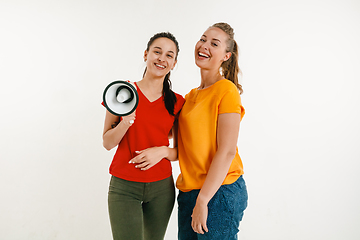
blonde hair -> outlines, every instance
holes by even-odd
[[[236,85],[239,90],[240,94],[242,94],[243,90],[241,84],[239,84],[239,80],[238,75],[242,73],[239,67],[238,62],[238,47],[236,42],[234,39],[234,30],[229,24],[221,22],[220,23],[216,23],[211,26],[212,27],[216,27],[224,31],[229,37],[227,43],[227,47],[226,51],[231,53],[231,57],[228,60],[223,62],[221,66],[222,72],[223,77],[231,81]]]

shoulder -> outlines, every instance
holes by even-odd
[[[183,96],[179,94],[174,92],[174,93],[176,97],[176,101],[174,110],[175,114],[178,113],[184,104],[185,102],[185,100]]]
[[[183,96],[179,94],[174,92],[174,93],[176,97],[176,102],[177,106],[179,104],[182,106],[184,104],[185,100]]]
[[[177,101],[184,101],[184,97],[181,95],[175,92],[174,93],[176,97]]]
[[[235,92],[239,93],[239,91],[235,84],[229,80],[228,79],[224,79],[219,81],[216,83],[216,89],[223,92]]]
[[[239,98],[240,98],[240,94],[238,89],[234,83],[229,80],[225,79],[224,79],[217,82],[213,85],[209,94],[219,99],[220,102],[223,98],[236,98],[236,102],[238,97]]]
[[[197,88],[194,88],[188,92],[185,96],[185,100],[187,100],[193,96],[194,96],[196,91],[197,91]]]

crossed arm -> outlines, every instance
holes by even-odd
[[[177,160],[177,122],[176,120],[172,129],[169,134],[169,138],[173,136],[173,143],[174,147],[172,148],[165,146],[154,147],[137,151],[135,152],[138,154],[135,158],[131,159],[129,163],[135,164],[135,167],[143,170],[147,170],[152,167],[164,158],[173,161]],[[103,137],[103,146],[108,150],[110,150],[118,145],[121,141],[126,133],[133,123],[130,121],[136,121],[136,112],[133,113],[127,116],[123,116],[121,122],[119,117],[112,114],[108,111],[106,111],[104,126]]]
[[[176,119],[175,121],[171,131],[170,132],[168,137],[173,139],[173,148],[172,148],[165,146],[153,147],[139,151],[135,151],[138,155],[132,159],[131,159],[129,163],[131,163],[135,164],[135,167],[140,169],[141,170],[148,170],[164,158],[168,159],[170,161],[175,161],[178,159],[177,146],[177,135],[178,123]]]

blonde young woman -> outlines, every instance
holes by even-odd
[[[205,31],[195,46],[195,61],[201,72],[201,82],[199,87],[190,91],[185,97],[186,101],[179,116],[178,154],[181,173],[178,178],[176,185],[179,190],[178,203],[178,239],[183,240],[209,239],[214,240],[230,240],[237,239],[238,228],[247,204],[248,195],[243,177],[243,166],[238,151],[237,144],[240,122],[245,113],[241,102],[240,95],[242,88],[238,81],[239,68],[238,63],[238,51],[232,27],[225,23],[216,23]]]
[[[134,83],[138,92],[139,98],[138,107],[133,114],[120,118],[107,111],[105,119],[103,137],[103,145],[108,150],[117,147],[110,169],[111,179],[108,196],[109,214],[113,236],[114,240],[163,240],[175,199],[175,189],[173,181],[170,160],[177,160],[177,148],[169,148],[169,142],[168,138],[172,130],[176,128],[176,120],[184,101],[183,97],[171,91],[170,72],[175,66],[179,49],[178,42],[171,33],[162,32],[154,35],[148,42],[144,55],[146,67],[142,80]]]

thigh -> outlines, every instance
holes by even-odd
[[[163,240],[169,220],[173,209],[175,198],[175,189],[172,176],[171,177],[160,181],[148,184],[149,188],[145,190],[145,196],[143,205],[144,227],[144,232],[145,240]]]
[[[208,205],[208,213],[207,226],[210,232],[198,236],[198,239],[203,240],[213,240],[217,239],[228,240],[233,240],[237,239],[237,234],[239,230],[239,224],[242,219],[245,208],[246,210],[248,197],[245,183],[241,175],[237,181],[229,185],[225,185],[221,186],[217,192],[211,200]]]
[[[194,232],[191,226],[191,222],[192,220],[191,216],[194,208],[199,191],[200,190],[193,190],[189,192],[185,192],[179,191],[178,198],[177,197],[178,205],[178,240],[196,240],[198,239],[197,235],[199,235],[195,232]]]
[[[109,188],[108,199],[108,203],[110,222],[114,240],[139,240],[143,239],[143,221],[141,199],[141,183],[131,182],[114,177],[112,177]]]

